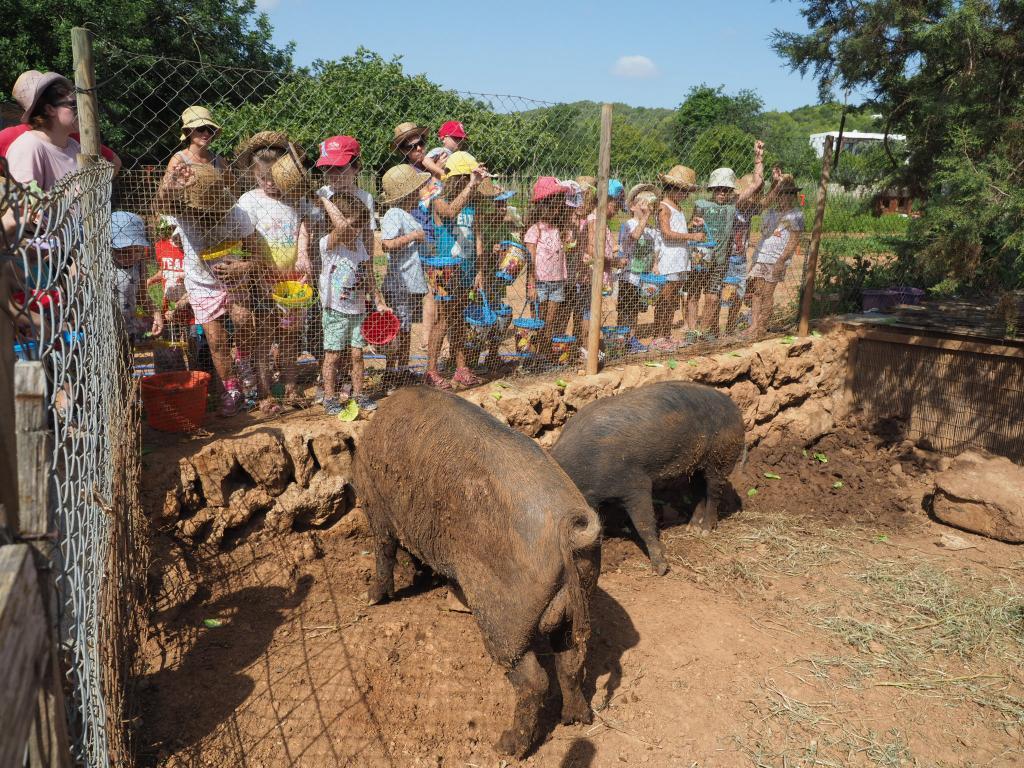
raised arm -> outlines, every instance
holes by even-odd
[[[756,194],[761,191],[764,181],[764,142],[760,140],[756,140],[754,147],[754,163],[753,182],[748,189],[741,193],[736,204],[742,204],[747,202]]]

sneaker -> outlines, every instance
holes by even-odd
[[[341,413],[344,407],[338,398],[334,397],[329,398],[323,398],[322,405],[325,413],[329,416],[335,416]]]
[[[627,342],[626,348],[628,354],[639,354],[649,352],[649,347],[643,344],[637,339],[634,337],[630,337]]]
[[[234,416],[239,413],[245,401],[243,393],[236,389],[229,389],[222,392],[221,403],[220,416],[226,418]]]
[[[465,387],[472,387],[479,386],[484,381],[471,372],[469,368],[464,367],[457,369],[451,381]]]
[[[364,394],[360,394],[353,397],[361,412],[370,412],[376,409],[378,404],[374,399]]]
[[[256,379],[255,374],[251,365],[247,360],[236,359],[235,363],[238,376],[241,380],[241,385],[244,390],[256,389]]]
[[[665,337],[661,337],[654,340],[650,345],[649,349],[653,351],[662,352],[669,352],[674,351],[679,347],[676,343],[670,339]]]

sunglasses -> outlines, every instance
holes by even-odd
[[[196,133],[200,133],[212,135],[218,131],[215,127],[205,125],[203,126],[199,126],[192,130]]]
[[[416,149],[425,147],[425,142],[422,138],[414,142],[408,142],[401,145],[400,148],[402,151],[407,153],[412,151]]]
[[[78,106],[76,100],[64,100],[64,101],[55,102],[54,106],[59,107],[65,107],[76,113],[78,112]]]

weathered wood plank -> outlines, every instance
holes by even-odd
[[[50,465],[52,449],[52,435],[46,427],[46,384],[43,363],[39,361],[18,361],[15,365],[15,418],[16,430],[19,508],[17,533],[22,536],[38,536],[48,532],[50,480]]]
[[[28,545],[8,545],[0,548],[0,667],[4,680],[0,688],[0,721],[3,731],[0,741],[0,766],[16,766],[22,764],[29,732],[37,713],[37,699],[42,678],[49,665],[46,622],[31,550]]]

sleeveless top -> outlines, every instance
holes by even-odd
[[[658,274],[667,275],[691,270],[691,263],[689,249],[685,244],[667,242],[662,236],[660,244],[660,250],[657,268]],[[685,214],[680,210],[662,200],[661,205],[668,209],[670,213],[669,229],[677,233],[689,233]]]

